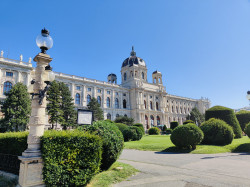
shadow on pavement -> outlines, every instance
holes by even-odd
[[[178,154],[189,153],[194,150],[186,149],[180,149],[174,146],[171,147],[167,148],[159,152],[155,152],[155,154]]]

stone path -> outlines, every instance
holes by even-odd
[[[250,187],[250,154],[244,153],[234,153],[212,154],[175,154],[169,153],[148,151],[128,150],[125,149],[120,157],[119,161],[125,163],[129,164],[141,171],[141,172],[125,181],[115,185],[115,187],[130,186],[157,187],[206,187],[210,186],[217,187]]]

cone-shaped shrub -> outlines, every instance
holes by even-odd
[[[195,125],[195,124],[190,123],[188,124],[176,127],[173,131],[170,138],[172,142],[176,147],[183,148],[190,148],[195,149],[197,144],[199,144],[203,139],[204,135],[200,128]]]
[[[234,135],[232,127],[227,124],[222,120],[212,118],[202,123],[201,127],[200,127],[204,134],[204,138],[202,142],[203,144],[216,145],[224,145],[231,144],[232,141],[234,137]]]
[[[240,124],[242,130],[243,132],[246,126],[246,123],[247,125],[250,121],[250,111],[249,111],[242,110],[238,112],[237,111],[236,116]]]
[[[242,131],[238,121],[234,112],[232,109],[221,106],[214,106],[206,111],[205,116],[206,121],[210,119],[211,118],[221,119],[221,120],[225,121],[228,125],[232,127],[235,135],[235,138],[241,138],[242,136]]]

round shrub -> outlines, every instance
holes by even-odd
[[[190,123],[196,124],[193,122],[195,121],[189,120],[187,120],[183,122],[183,125]]]
[[[122,133],[123,135],[123,131],[127,129],[128,127],[130,127],[125,124],[119,123],[115,123],[115,124],[119,129]]]
[[[86,186],[94,175],[98,172],[101,163],[102,149],[102,141],[99,136],[76,130],[72,131],[58,131],[52,130],[50,131],[46,131],[44,135],[41,138],[41,145],[42,157],[44,162],[43,173],[43,179],[45,182],[46,186]]]
[[[172,130],[179,126],[179,123],[176,121],[172,121],[174,122],[170,122],[170,127]]]
[[[234,135],[232,127],[231,127],[222,120],[212,118],[202,123],[201,127],[200,127],[204,134],[204,138],[202,142],[203,144],[216,145],[226,145],[231,144],[231,143],[233,139]]]
[[[85,130],[98,135],[102,138],[103,142],[103,148],[102,159],[101,170],[105,170],[109,169],[112,164],[117,160],[123,148],[124,144],[123,136],[121,132],[115,124],[107,121],[97,121],[92,125],[87,126]]]
[[[242,110],[236,113],[235,114],[240,124],[242,130],[243,132],[246,126],[246,123],[247,125],[250,121],[250,111]]]
[[[211,108],[207,110],[206,109],[205,116],[206,121],[210,119],[211,118],[221,119],[221,120],[225,121],[228,125],[232,127],[235,135],[235,138],[241,138],[242,136],[242,131],[238,121],[234,112],[232,109],[221,106],[215,106]]]
[[[141,123],[137,123],[132,126],[134,126],[139,127],[142,131],[142,132],[144,136],[145,132],[143,125]]]
[[[167,129],[166,125],[163,126],[163,131],[166,131]]]
[[[160,134],[160,130],[156,127],[153,127],[149,129],[148,132],[149,135],[159,135]]]
[[[199,144],[202,140],[204,136],[204,135],[200,128],[195,125],[195,124],[190,123],[188,124],[176,127],[173,131],[170,138],[172,142],[176,147],[183,148],[189,148],[195,149],[197,144]]]
[[[129,140],[133,141],[137,141],[141,139],[143,135],[142,130],[138,127],[134,126],[130,126],[129,128],[124,130],[124,141],[131,141]]]
[[[244,131],[250,139],[250,123],[248,123],[245,128]]]
[[[166,130],[166,134],[172,134],[172,132],[173,130],[169,128],[169,129]]]

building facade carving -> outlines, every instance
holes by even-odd
[[[144,60],[136,56],[136,53],[132,47],[131,55],[122,63],[121,72],[121,84],[117,85],[117,76],[113,73],[109,74],[107,78],[107,82],[58,72],[54,72],[56,76],[56,80],[65,83],[69,88],[74,99],[76,109],[77,108],[86,108],[89,101],[94,97],[96,98],[104,112],[104,118],[113,120],[117,117],[122,116],[126,116],[134,118],[135,122],[144,124],[145,129],[159,125],[166,125],[169,127],[171,121],[177,121],[181,123],[186,120],[186,117],[193,107],[197,107],[203,114],[210,106],[210,102],[207,98],[194,99],[167,94],[164,84],[163,86],[162,74],[158,71],[154,71],[152,75],[152,83],[149,83],[147,77],[148,77],[146,64]],[[12,86],[18,82],[21,82],[28,86],[30,85],[31,75],[33,69],[30,58],[28,62],[23,62],[23,57],[18,60],[9,59],[4,57],[2,50],[0,58],[0,100],[6,99],[4,93],[11,89]]]

